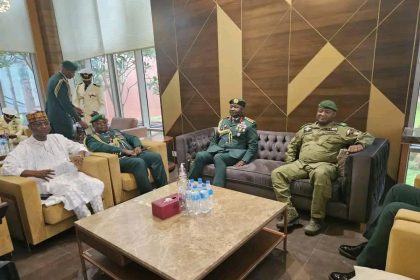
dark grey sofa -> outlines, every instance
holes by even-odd
[[[333,193],[327,207],[327,215],[362,223],[367,222],[372,212],[376,211],[384,192],[388,156],[389,152],[389,142],[385,139],[376,138],[374,143],[361,152],[350,155],[347,159],[345,165],[345,176],[337,179],[333,184]],[[235,190],[271,199],[276,199],[271,184],[271,171],[284,163],[287,145],[293,137],[294,133],[263,131],[259,130],[258,153],[254,161],[243,167],[238,168],[232,167],[227,168],[226,188]],[[188,163],[193,160],[197,152],[207,149],[216,128],[209,128],[177,136],[176,141],[176,147],[178,163]],[[308,179],[294,181],[291,185],[292,201],[298,209],[310,210],[313,189]],[[203,174],[203,179],[211,179],[214,174],[214,164],[204,167]]]

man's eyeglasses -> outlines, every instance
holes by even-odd
[[[31,125],[35,127],[49,126],[50,124],[50,122],[48,121],[35,121],[37,122],[32,122]]]

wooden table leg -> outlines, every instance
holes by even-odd
[[[77,227],[76,228],[76,236],[78,245],[79,253],[80,261],[81,259],[82,271],[84,280],[88,280],[87,274],[85,261],[83,255],[83,249],[81,240],[80,240]]]

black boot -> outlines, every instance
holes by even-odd
[[[355,271],[351,271],[353,272],[346,273],[336,272],[332,272],[329,276],[329,280],[347,280],[353,278],[355,275]]]
[[[367,242],[365,242],[355,246],[345,245],[341,245],[339,248],[339,253],[347,258],[355,260],[365,247],[367,244]]]

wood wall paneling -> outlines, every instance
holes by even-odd
[[[374,69],[373,82],[378,89],[393,103],[404,113],[407,100],[407,95],[412,59],[412,54],[414,45],[413,43],[416,27],[419,1],[405,1],[379,26],[376,47],[376,51]]]
[[[156,49],[157,64],[159,75],[159,84],[160,92],[163,93],[174,74],[177,69],[176,37],[175,28],[175,20],[173,8],[173,0],[163,0],[161,1],[151,1],[151,5],[154,33],[154,37]]]
[[[242,6],[241,5],[242,0],[217,0],[218,5],[223,9],[226,13],[239,28],[241,29]]]

